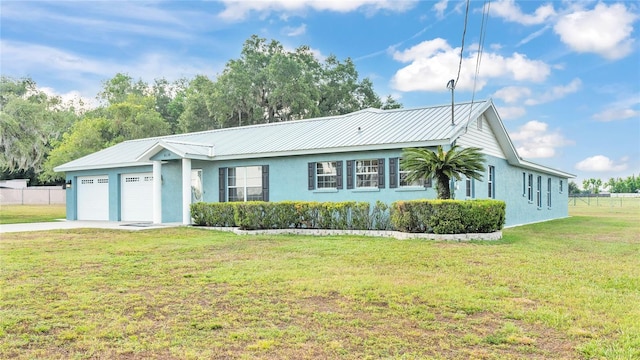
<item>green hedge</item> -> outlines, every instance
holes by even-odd
[[[506,205],[503,201],[491,200],[414,200],[410,201],[396,201],[391,206],[391,221],[392,227],[400,231],[409,232],[430,232],[438,234],[483,233],[493,232],[499,230],[504,226]]]
[[[369,202],[295,202],[291,201],[273,202],[251,201],[253,202],[221,203],[196,203],[191,205],[191,211],[195,226],[234,226],[244,229],[269,229],[292,228],[327,229],[370,229]]]
[[[191,212],[194,224],[199,226],[236,227],[249,230],[298,228],[319,229],[396,230],[406,232],[427,232],[439,234],[484,233],[500,230],[505,223],[505,202],[493,200],[473,200],[469,201],[445,200],[413,200],[395,202],[389,206],[377,200],[373,210],[368,202],[310,202],[296,201],[268,202],[196,203],[191,205]]]

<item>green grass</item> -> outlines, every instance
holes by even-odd
[[[571,218],[504,230],[503,241],[462,243],[356,237],[242,236],[194,228],[177,228],[137,232],[85,230],[3,234],[0,243],[0,358],[129,358],[174,359],[221,358],[364,359],[368,358],[505,359],[591,358],[632,359],[640,357],[640,230],[638,213],[625,208],[615,210],[571,207]]]
[[[28,223],[41,222],[50,222],[65,218],[66,210],[65,205],[2,205],[0,208],[0,224]]]

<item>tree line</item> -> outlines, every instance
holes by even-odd
[[[604,182],[600,179],[591,178],[582,180],[582,190],[579,189],[577,184],[573,181],[569,181],[569,193],[574,195],[581,194],[599,194],[604,188],[611,193],[633,193],[640,192],[640,177],[636,177],[634,174],[625,178],[610,178],[608,181]]]
[[[344,114],[370,107],[385,109],[402,108],[401,104],[388,95],[384,101],[375,93],[371,79],[360,78],[352,59],[341,60],[332,55],[321,61],[316,58],[308,46],[301,46],[290,52],[276,40],[267,40],[254,35],[245,41],[239,58],[228,61],[223,70],[215,79],[202,75],[170,81],[160,78],[150,83],[134,79],[127,74],[120,73],[102,83],[102,90],[97,94],[98,106],[89,110],[72,103],[66,104],[58,97],[49,95],[38,89],[36,82],[29,78],[16,79],[6,76],[0,77],[0,161],[1,179],[29,178],[33,184],[59,183],[63,178],[63,174],[53,172],[54,167],[126,140],[180,133]]]

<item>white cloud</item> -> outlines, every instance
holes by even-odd
[[[403,51],[395,51],[393,55],[394,59],[403,62],[409,62],[410,64],[398,70],[391,80],[392,87],[401,91],[413,91],[417,90],[434,91],[446,91],[446,85],[449,80],[457,76],[460,49],[451,47],[445,39],[437,38],[421,43]],[[480,91],[490,78],[505,78],[518,81],[527,81],[540,82],[545,80],[550,73],[550,66],[541,61],[528,59],[525,55],[514,53],[508,57],[486,51],[483,56],[476,89]],[[474,53],[463,59],[459,82],[456,86],[456,90],[473,90],[473,80],[476,64],[476,54]]]
[[[317,11],[330,11],[343,13],[361,10],[370,15],[381,10],[388,10],[402,12],[412,8],[416,2],[415,0],[400,1],[388,0],[273,0],[253,1],[231,0],[222,0],[225,8],[219,15],[221,18],[232,21],[244,20],[250,12],[257,12],[263,14],[267,14],[271,12],[287,12],[302,13],[309,9]]]
[[[573,144],[573,141],[566,139],[559,131],[549,132],[547,123],[532,120],[523,125],[517,132],[510,134],[511,139],[515,142],[519,155],[525,158],[549,158],[556,155],[556,148]]]
[[[525,115],[527,110],[523,107],[507,107],[499,106],[498,108],[498,112],[501,118],[501,119],[506,120],[519,118]]]
[[[637,18],[624,4],[618,3],[610,5],[598,3],[593,10],[579,10],[561,17],[554,27],[555,32],[559,35],[562,41],[575,51],[594,53],[611,60],[619,59],[633,52],[632,26]]]
[[[513,103],[518,101],[522,98],[531,96],[531,90],[526,87],[513,86],[509,86],[498,90],[492,96],[503,101],[507,103]]]
[[[288,26],[284,28],[283,28],[282,32],[287,36],[293,37],[302,35],[306,33],[306,28],[307,30],[306,24],[302,24],[298,27],[292,27]]]
[[[617,109],[615,108],[611,109],[607,109],[592,116],[596,120],[606,122],[618,120],[622,120],[635,117],[640,119],[640,111],[635,110],[630,108],[622,109]]]
[[[615,172],[627,170],[628,166],[624,159],[621,163],[616,163],[607,157],[603,155],[598,155],[589,157],[575,164],[575,168],[582,171],[610,172]]]
[[[525,101],[525,104],[531,106],[558,100],[564,97],[569,94],[577,92],[581,88],[582,82],[579,78],[574,79],[568,84],[564,86],[557,86],[552,88],[546,92],[536,98],[532,98]]]
[[[515,4],[515,0],[502,0],[491,4],[491,14],[502,18],[507,21],[514,22],[525,25],[533,25],[540,24],[544,22],[555,15],[555,11],[552,4],[546,4],[538,7],[532,15],[523,13],[519,6]]]
[[[595,120],[605,122],[619,120],[623,120],[631,118],[636,118],[640,119],[640,111],[633,108],[640,105],[640,97],[637,93],[630,96],[606,105],[606,109],[591,116]]]
[[[444,16],[444,12],[447,8],[448,2],[448,0],[439,0],[433,7],[434,11],[435,11],[438,18],[443,18]]]
[[[35,73],[48,73],[51,77],[68,85],[73,85],[84,97],[95,96],[95,85],[101,80],[109,79],[117,73],[126,73],[135,79],[140,78],[145,81],[149,82],[156,78],[165,78],[170,81],[183,77],[192,77],[199,74],[212,75],[216,73],[216,69],[207,61],[193,58],[183,58],[180,54],[158,53],[147,53],[126,62],[100,58],[92,58],[52,47],[12,41],[0,40],[0,53],[2,53],[2,68],[3,72],[24,76]]]

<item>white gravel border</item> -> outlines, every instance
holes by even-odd
[[[297,228],[287,229],[242,230],[237,227],[198,227],[201,228],[220,231],[232,232],[239,235],[277,235],[284,234],[299,235],[322,236],[349,235],[380,237],[388,237],[401,240],[412,239],[420,239],[444,241],[459,241],[482,240],[490,241],[502,239],[502,232],[498,231],[490,233],[443,234],[421,233],[408,233],[396,231],[372,230],[345,230],[323,229],[301,229]]]

